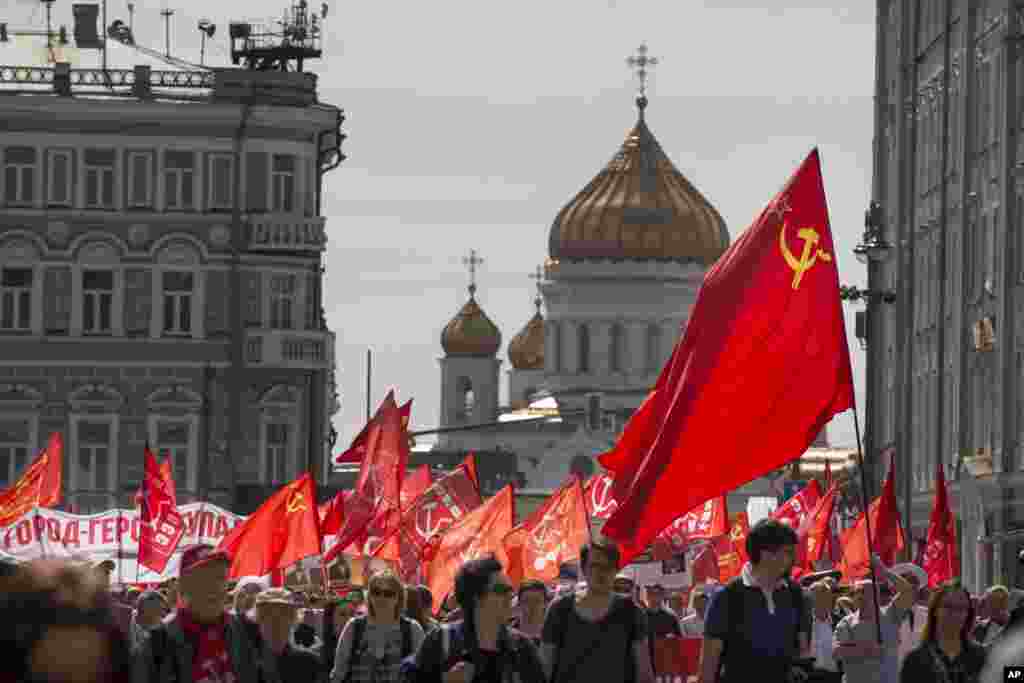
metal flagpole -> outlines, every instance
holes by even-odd
[[[878,602],[879,594],[874,563],[874,556],[870,523],[869,504],[866,498],[867,492],[867,482],[862,449],[862,441],[857,408],[854,404],[854,422],[857,445],[857,451],[858,467],[860,472],[862,508],[865,522],[865,532],[867,536],[867,543],[869,558],[869,567],[874,595],[874,607],[877,639],[880,646],[883,645],[880,617],[880,608]]]

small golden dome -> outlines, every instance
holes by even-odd
[[[508,357],[515,370],[535,370],[544,368],[544,319],[537,304],[538,310],[522,329],[513,337],[509,344],[508,351]]]
[[[558,260],[587,260],[592,259],[696,261],[707,267],[715,262],[729,245],[729,235],[721,215],[682,174],[666,155],[644,120],[645,98],[639,98],[640,116],[619,151],[603,170],[560,211],[554,221],[549,234],[549,257]]]
[[[447,324],[441,334],[441,345],[447,355],[494,356],[500,348],[502,339],[500,331],[476,302],[474,294],[475,287],[470,287],[470,299]]]

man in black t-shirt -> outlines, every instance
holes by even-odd
[[[786,681],[790,677],[795,660],[808,651],[810,629],[809,616],[802,590],[787,580],[794,562],[797,537],[792,528],[770,519],[760,521],[750,532],[746,542],[750,562],[744,566],[741,575],[712,597],[708,610],[701,652],[700,683],[737,683],[749,681]]]

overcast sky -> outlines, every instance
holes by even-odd
[[[863,212],[870,197],[875,3],[826,0],[759,2],[736,0],[520,0],[358,1],[329,3],[324,59],[306,66],[319,74],[319,97],[347,110],[346,162],[324,180],[328,238],[325,306],[336,335],[341,411],[336,417],[340,446],[347,444],[365,421],[365,349],[373,348],[373,402],[394,386],[401,400],[414,397],[413,427],[435,427],[439,416],[439,332],[466,299],[467,274],[461,260],[473,247],[481,253],[478,300],[503,333],[502,395],[505,399],[506,344],[533,313],[534,282],[527,277],[546,257],[548,231],[555,214],[605,165],[634,123],[636,80],[624,61],[645,40],[660,63],[650,76],[648,123],[672,161],[722,213],[735,240],[815,144],[820,148],[842,283],[865,285],[866,272],[851,253],[863,230]],[[270,20],[281,15],[289,0],[163,0],[137,3],[134,22],[137,42],[163,50],[161,5],[176,10],[171,26],[173,55],[199,61],[198,18],[209,17],[219,28],[207,52],[210,62],[227,63],[227,24],[233,20]],[[864,358],[852,333],[854,306],[845,307],[861,406]],[[829,426],[834,444],[853,444],[852,416],[846,413]],[[125,1],[110,0],[107,20],[128,19]],[[18,0],[26,14],[40,14],[39,3]]]

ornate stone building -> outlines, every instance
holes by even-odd
[[[873,198],[882,205],[881,225],[895,255],[869,270],[870,288],[896,290],[897,305],[873,305],[867,310],[868,378],[872,459],[889,447],[895,449],[902,505],[918,541],[926,536],[938,462],[944,464],[961,526],[961,559],[964,578],[973,590],[994,583],[1020,583],[1017,555],[1024,523],[1020,502],[1024,456],[1024,234],[1022,218],[1024,152],[1021,141],[1024,10],[1015,0],[957,0],[911,3],[879,0],[877,18]]]
[[[74,43],[47,51],[44,37],[29,47],[22,41],[0,42],[0,63],[24,66],[18,71],[0,67],[0,165],[0,489],[12,482],[52,430],[65,433],[65,503],[82,513],[130,505],[141,480],[144,444],[173,458],[179,503],[205,499],[245,514],[255,508],[269,490],[307,470],[325,471],[331,414],[335,411],[333,334],[326,328],[321,307],[322,255],[326,239],[321,197],[323,174],[341,163],[341,109],[317,102],[314,74],[230,69],[183,69],[154,58],[124,41],[108,40],[105,71],[99,67],[99,50],[84,48],[90,27],[78,25]]]

